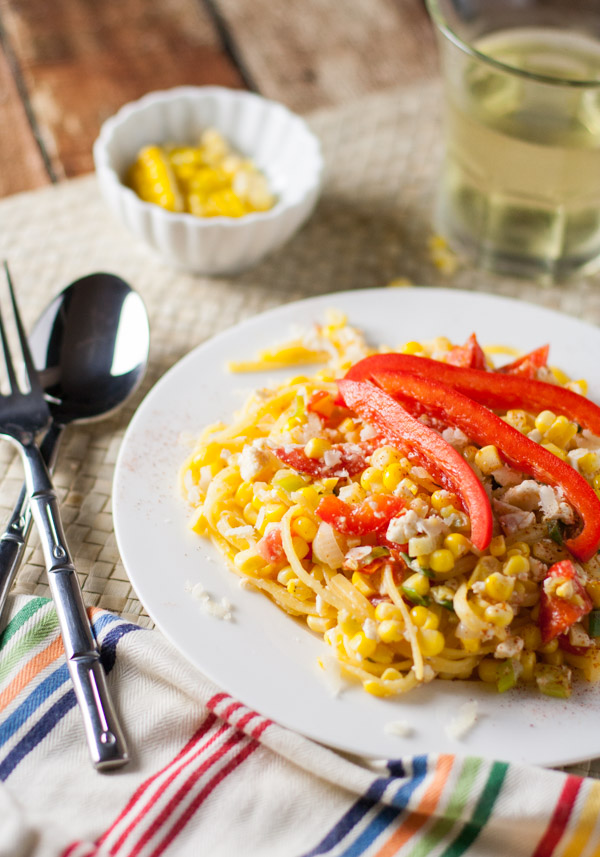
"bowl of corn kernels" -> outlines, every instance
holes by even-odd
[[[125,106],[104,123],[94,146],[94,160],[101,193],[114,215],[173,266],[204,275],[234,274],[250,267],[281,246],[302,226],[314,209],[320,190],[323,165],[319,142],[303,120],[282,105],[251,93],[217,87],[183,87],[149,94]]]

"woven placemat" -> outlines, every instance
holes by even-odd
[[[309,120],[322,142],[327,167],[323,197],[311,221],[287,246],[253,270],[233,278],[208,279],[176,272],[114,222],[101,201],[93,175],[31,193],[20,194],[0,202],[0,258],[8,259],[26,322],[30,326],[50,298],[73,279],[99,269],[118,273],[138,290],[146,303],[151,323],[151,361],[142,389],[118,414],[102,422],[69,428],[65,436],[54,480],[61,496],[66,532],[82,582],[86,603],[120,613],[123,617],[146,626],[152,625],[130,584],[119,557],[111,514],[111,485],[117,453],[125,428],[142,397],[163,373],[193,347],[219,331],[269,307],[316,294],[384,285],[400,277],[416,283],[478,290],[522,298],[600,324],[600,279],[588,279],[561,287],[541,287],[531,283],[499,277],[462,266],[450,274],[437,268],[427,241],[431,237],[436,179],[441,158],[440,93],[436,83],[383,92],[354,104],[313,114]],[[22,471],[18,457],[8,444],[0,444],[0,519],[7,517],[21,485]],[[19,592],[48,595],[41,550],[33,533],[16,585]]]

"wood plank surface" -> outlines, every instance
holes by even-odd
[[[236,56],[262,94],[284,102],[294,110],[305,112],[318,107],[346,103],[359,96],[393,86],[433,77],[438,69],[433,31],[422,0],[303,0],[299,2],[275,2],[271,0],[211,0],[230,35]]]
[[[211,14],[196,0],[121,0],[117,3],[92,0],[2,0],[0,15],[5,34],[20,69],[32,110],[51,169],[57,180],[93,170],[91,148],[102,122],[123,104],[149,91],[185,84],[217,84],[236,87],[244,86],[243,79],[224,50]],[[32,175],[29,187],[44,183]]]
[[[40,147],[35,137],[6,52],[2,51],[0,57],[0,196],[5,196],[29,188],[42,186],[50,181]]]
[[[277,0],[79,0],[0,0],[0,196],[85,173],[93,169],[91,148],[102,122],[123,104],[147,92],[183,84],[214,84],[252,88],[301,112],[347,102],[369,92],[434,76],[437,67],[435,42],[422,0],[303,0],[300,4]]]

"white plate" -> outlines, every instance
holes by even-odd
[[[228,420],[248,392],[285,373],[229,375],[225,368],[226,361],[251,359],[260,347],[283,340],[294,326],[322,321],[326,308],[341,308],[372,342],[396,346],[409,339],[425,339],[444,334],[460,344],[474,329],[483,344],[501,343],[528,349],[551,342],[551,361],[576,378],[588,378],[591,397],[600,402],[600,331],[582,322],[523,302],[455,290],[415,288],[366,290],[324,296],[278,308],[240,324],[194,350],[165,375],[147,396],[129,426],[117,463],[114,487],[115,530],[123,561],[135,589],[154,622],[190,662],[232,695],[283,725],[327,745],[356,754],[385,758],[424,752],[460,752],[507,760],[558,765],[600,756],[600,686],[578,682],[570,700],[554,700],[524,688],[500,695],[480,683],[436,681],[399,698],[377,699],[351,684],[335,697],[316,661],[329,647],[258,592],[243,589],[213,547],[187,529],[188,511],[178,492],[178,471],[189,451],[179,441],[182,432],[197,434],[203,426],[220,419]],[[221,621],[203,612],[185,588],[188,582],[200,582],[215,598],[227,597],[234,605],[234,622]],[[461,742],[449,740],[444,729],[465,700],[479,701],[479,721]],[[415,727],[412,737],[402,738],[385,733],[385,725],[400,719]]]

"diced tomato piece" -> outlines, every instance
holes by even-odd
[[[334,399],[329,392],[322,390],[317,390],[311,396],[307,404],[307,411],[316,413],[323,421],[325,421],[330,418],[333,412],[335,405]]]
[[[572,595],[567,598],[558,596],[556,592],[549,594],[542,588],[540,603],[539,624],[543,645],[567,631],[575,623],[592,610],[593,605],[585,589],[578,576],[572,560],[561,560],[550,567],[544,580],[555,579],[572,583]]]
[[[334,495],[327,495],[323,497],[317,509],[317,515],[325,522],[329,524],[340,533],[348,535],[362,535],[380,531],[386,528],[392,518],[397,517],[405,510],[404,502],[399,498],[393,495],[375,494],[357,505],[348,504]]]
[[[569,653],[580,656],[586,655],[591,647],[592,646],[576,646],[571,644],[567,634],[558,635],[558,641],[560,648]]]
[[[370,447],[349,443],[332,445],[332,458],[337,459],[335,464],[327,465],[322,457],[314,459],[307,456],[301,446],[296,447],[288,446],[275,449],[274,453],[279,460],[301,473],[317,478],[352,476],[363,471],[367,466],[366,456],[372,451]]]
[[[549,345],[544,345],[518,358],[514,361],[499,368],[497,371],[501,373],[515,375],[532,379],[536,378],[538,369],[547,365],[549,350]]]
[[[256,548],[261,557],[269,563],[276,564],[286,560],[286,556],[282,542],[281,530],[279,525],[273,525],[257,543]]]
[[[476,338],[476,334],[472,333],[463,346],[456,346],[449,351],[445,358],[445,362],[453,365],[478,369],[485,370],[486,366],[485,355]]]

